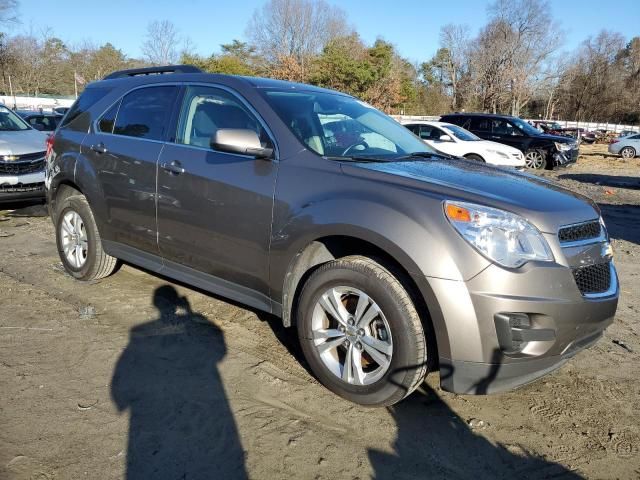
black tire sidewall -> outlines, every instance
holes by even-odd
[[[373,275],[367,275],[357,270],[342,266],[334,268],[320,270],[310,277],[302,292],[297,311],[297,325],[300,344],[306,359],[319,381],[329,389],[342,397],[360,404],[373,406],[394,403],[391,399],[401,400],[410,388],[414,375],[412,369],[416,368],[419,347],[412,329],[405,318],[409,314],[388,285]],[[364,292],[381,308],[390,327],[393,344],[393,353],[390,367],[383,377],[372,385],[358,386],[349,384],[336,377],[324,364],[311,338],[311,321],[313,310],[320,295],[335,286],[354,287]],[[418,335],[425,335],[421,330]]]
[[[82,197],[78,196],[68,197],[58,206],[55,225],[56,231],[56,242],[59,255],[65,269],[72,276],[77,279],[84,279],[89,277],[94,268],[96,260],[96,226],[92,215],[88,205]],[[67,261],[62,245],[60,232],[61,224],[65,214],[70,211],[74,211],[80,216],[85,226],[85,230],[87,235],[87,259],[83,266],[79,269],[74,267]]]
[[[479,162],[485,162],[485,161],[480,155],[474,154],[469,154],[465,156],[466,159]]]

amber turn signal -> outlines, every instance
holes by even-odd
[[[471,214],[467,209],[457,205],[451,204],[446,204],[446,213],[447,217],[451,220],[463,222],[471,222]]]

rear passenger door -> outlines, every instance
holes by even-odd
[[[102,189],[106,214],[107,239],[149,253],[158,255],[156,215],[156,179],[157,161],[163,146],[178,90],[176,86],[161,85],[138,88],[128,93],[113,105],[101,116],[83,142],[82,151],[90,160],[98,177],[98,183]]]
[[[252,156],[215,151],[211,146],[212,135],[219,129],[250,129],[256,132],[264,147],[274,148],[273,141],[255,112],[236,94],[220,87],[192,85],[185,88],[177,126],[176,142],[167,144],[160,156],[158,175],[158,227],[160,251],[166,264],[180,271],[193,281],[193,276],[218,286],[217,291],[226,290],[226,295],[256,307],[264,308],[268,291],[267,284],[270,234],[274,191],[278,164],[276,160],[256,159]]]

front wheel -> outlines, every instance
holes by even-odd
[[[525,153],[525,163],[527,168],[534,169],[545,169],[547,165],[546,156],[543,151],[537,150],[530,150]]]
[[[357,256],[351,256],[324,264],[311,275],[304,286],[299,300],[296,319],[301,347],[313,373],[330,390],[348,400],[367,406],[387,406],[396,403],[411,393],[422,381],[427,372],[427,346],[424,332],[419,316],[409,295],[400,282],[391,272],[370,258]]]

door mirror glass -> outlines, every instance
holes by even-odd
[[[211,139],[211,148],[223,152],[240,154],[245,155],[251,155],[257,158],[267,158],[271,157],[274,149],[262,147],[260,140],[256,132],[250,129],[218,129],[213,135]]]

